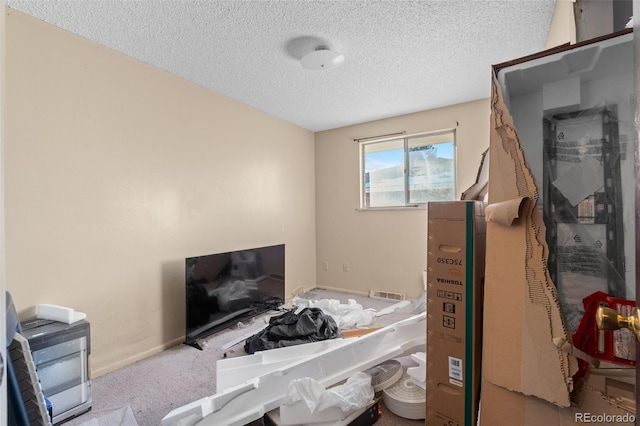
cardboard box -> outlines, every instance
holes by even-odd
[[[479,201],[428,202],[427,313],[427,388],[426,425],[476,425],[479,398],[482,318],[482,299],[485,257],[485,230],[484,203]]]
[[[540,85],[580,75],[581,98],[576,97],[571,105],[554,105],[553,114],[560,112],[570,117],[589,111],[596,105],[627,102],[619,95],[632,92],[633,68],[630,31],[571,46],[565,46],[508,63],[494,66],[492,89],[490,136],[490,160],[488,202],[485,212],[487,220],[486,282],[484,294],[482,387],[481,425],[566,425],[580,423],[625,424],[633,413],[616,403],[616,396],[608,394],[591,379],[574,383],[577,366],[567,314],[561,303],[558,288],[548,266],[555,259],[547,239],[555,235],[556,221],[545,221],[549,206],[543,193],[551,187],[545,184],[545,162],[561,151],[548,152],[541,149],[548,138],[544,125],[544,89]],[[604,156],[608,136],[566,140],[563,145],[578,153],[575,162],[588,165],[580,156]],[[581,148],[581,143],[595,141],[603,145],[600,152]],[[635,247],[625,240],[624,249],[628,259],[634,259]],[[619,120],[621,134],[628,131],[629,120]],[[572,190],[586,184],[577,175]],[[633,228],[634,220],[625,211],[625,222]],[[621,173],[623,181],[629,170],[623,165]],[[627,147],[626,158],[633,155],[633,148]],[[628,263],[627,277],[635,271]],[[608,120],[601,119],[599,126],[608,125]],[[572,63],[570,71],[562,65]],[[580,217],[571,222],[581,224]],[[598,68],[597,77],[591,70]],[[627,192],[623,183],[623,198]],[[581,103],[577,112],[575,102]],[[623,109],[618,108],[619,119]],[[551,183],[557,187],[557,179]]]
[[[606,399],[595,389],[587,384],[580,392],[580,401],[567,408],[563,408],[533,396],[528,396],[515,392],[509,391],[484,379],[482,379],[482,396],[481,425],[501,426],[528,425],[574,426],[583,423],[633,426],[635,422],[635,415],[621,407],[615,405],[614,401]],[[500,407],[500,409],[490,408],[491,407]]]

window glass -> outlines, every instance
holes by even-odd
[[[432,144],[428,137],[411,139],[408,151],[409,155],[408,186],[410,204],[423,203],[430,201],[443,201],[455,199],[454,158],[454,141],[436,144]]]
[[[455,148],[453,131],[444,133],[424,135],[361,144],[362,178],[362,208],[413,206],[430,201],[455,200]]]
[[[364,187],[365,199],[365,206],[370,207],[383,207],[405,205],[404,172],[405,159],[404,144],[404,139],[365,145],[364,157],[365,189]]]

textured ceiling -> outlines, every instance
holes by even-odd
[[[5,0],[8,6],[23,12],[310,130],[319,131],[489,97],[491,65],[533,53],[544,49],[556,0],[429,0],[415,1],[237,0],[233,1],[175,0],[152,1],[120,0],[99,1],[87,0]],[[339,68],[320,71],[307,70],[301,66],[299,59],[321,43],[344,53],[345,61]]]

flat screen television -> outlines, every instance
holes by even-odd
[[[204,339],[226,328],[270,310],[279,308],[284,302],[285,280],[285,246],[277,245],[185,258],[186,292],[186,334],[185,343],[203,350]]]

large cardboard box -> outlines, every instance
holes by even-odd
[[[628,163],[633,161],[634,148],[631,142],[612,147],[621,154],[613,157],[613,172],[600,166],[611,157],[610,145],[621,142],[619,136],[632,133],[628,97],[633,89],[632,35],[628,32],[570,46],[564,46],[526,58],[495,66],[492,87],[488,205],[485,210],[487,225],[486,277],[484,297],[481,425],[566,425],[578,423],[625,424],[630,417],[615,417],[615,421],[598,421],[598,414],[605,420],[614,415],[636,414],[626,406],[622,406],[608,388],[595,386],[591,379],[574,382],[578,366],[572,337],[570,315],[576,312],[567,296],[578,294],[576,301],[594,290],[584,283],[597,281],[590,278],[604,272],[608,275],[600,282],[612,289],[633,288],[633,281],[635,250],[634,242],[617,238],[626,232],[633,234],[634,219],[633,196],[636,181]],[[601,208],[624,221],[627,231],[606,230],[607,242],[593,237],[572,235],[573,243],[562,246],[558,241],[563,221],[577,228],[585,223],[579,200],[583,197],[589,202],[592,193],[598,193],[600,185],[611,185],[617,198]],[[597,133],[580,121],[580,128],[589,130],[578,136],[554,125],[549,132],[548,120],[572,120],[576,118],[597,117]],[[557,280],[560,273],[573,272],[585,266],[606,266],[597,272],[594,268],[579,271],[583,277],[570,286]],[[561,252],[568,247],[573,252],[585,252],[599,259],[583,264]],[[584,178],[591,167],[614,179],[599,179],[597,184]],[[606,112],[617,111],[617,130],[611,131],[611,115],[593,114],[602,110],[601,105],[607,105]],[[579,164],[561,175],[556,163],[561,155],[565,161]],[[620,255],[623,250],[628,261],[625,272],[615,262],[625,264],[609,255]],[[555,96],[559,86],[577,96]],[[559,204],[555,198],[559,190],[568,202]],[[632,208],[619,208],[620,196],[623,205],[632,202]],[[597,212],[598,197],[594,196],[591,204]],[[564,210],[553,209],[560,204]],[[627,292],[630,300],[636,296]]]
[[[579,401],[566,408],[560,407],[536,397],[523,395],[517,392],[513,392],[482,379],[482,409],[486,406],[486,410],[481,410],[481,425],[499,426],[530,425],[574,426],[583,423],[606,425],[631,426],[635,424],[635,414],[622,406],[616,405],[616,401],[604,398],[599,391],[587,384],[579,393]]]
[[[476,425],[479,398],[482,318],[482,292],[484,275],[485,233],[484,203],[479,201],[455,201],[451,202],[432,202],[428,204],[427,307],[427,388],[426,425],[442,426]]]

